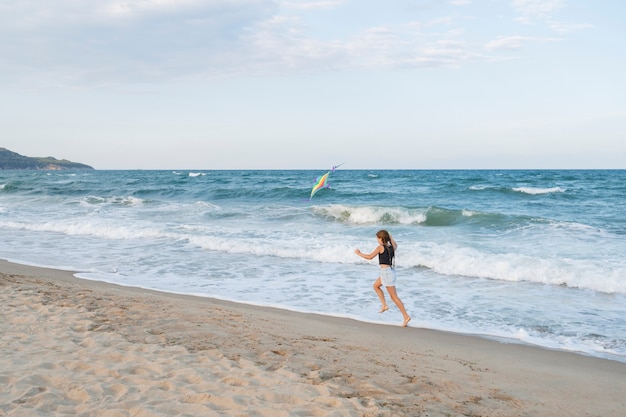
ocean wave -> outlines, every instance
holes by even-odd
[[[397,266],[405,270],[401,273],[409,279],[412,274],[420,275],[419,270],[428,269],[439,275],[446,276],[485,279],[508,282],[526,282],[591,290],[606,293],[626,293],[626,282],[622,279],[626,274],[626,267],[622,265],[610,265],[589,260],[581,260],[564,257],[543,257],[536,255],[513,253],[497,253],[451,244],[441,244],[430,242],[413,244],[404,242],[398,250]],[[252,236],[232,236],[225,238],[223,231],[204,228],[190,231],[184,238],[192,245],[208,250],[231,254],[244,254],[264,257],[269,256],[279,259],[289,259],[299,261],[313,261],[322,263],[359,264],[363,261],[354,255],[354,249],[364,242],[344,242],[338,237],[333,237],[328,240],[312,240],[304,234],[295,236],[288,232],[267,231],[267,235],[257,233]]]
[[[0,192],[9,193],[11,193],[23,191],[28,191],[32,190],[32,186],[24,186],[22,189],[22,183],[16,182],[10,182],[3,184],[0,188]]]
[[[67,221],[51,222],[33,223],[10,221],[0,222],[0,228],[31,231],[56,233],[71,236],[89,236],[113,240],[141,239],[142,238],[152,239],[167,238],[178,238],[178,236],[170,233],[166,233],[158,228],[144,228],[133,226],[117,226],[110,224],[76,220],[78,221]]]
[[[449,226],[461,223],[473,223],[481,225],[505,226],[509,228],[516,223],[527,224],[531,219],[526,216],[511,216],[495,213],[487,213],[475,210],[463,209],[451,209],[433,206],[427,207],[412,207],[358,206],[336,204],[325,206],[314,206],[313,211],[317,215],[330,220],[353,225],[372,225],[376,224],[387,225],[392,225]]]
[[[539,195],[559,193],[565,193],[567,190],[561,187],[527,187],[529,186],[521,187],[512,187],[489,185],[473,185],[468,188],[471,191],[483,191],[494,192],[523,194],[534,195]]]
[[[328,219],[345,223],[358,225],[373,224],[420,224],[425,222],[427,218],[425,210],[398,207],[394,208],[379,206],[357,206],[337,205],[320,206],[313,206],[314,213]]]
[[[106,204],[128,206],[140,206],[146,203],[147,200],[140,198],[132,196],[113,196],[107,197],[91,196],[87,196],[80,199],[79,203],[86,205],[101,205]]]
[[[514,253],[490,253],[471,248],[448,244],[423,243],[406,249],[402,253],[402,258],[398,257],[398,263],[408,268],[427,268],[441,275],[488,279],[512,282],[531,282],[550,285],[593,290],[606,293],[626,293],[626,282],[623,278],[626,274],[626,267],[622,265],[608,265],[587,260],[578,260],[565,257],[559,258],[542,258],[538,256]]]
[[[525,187],[516,187],[512,189],[513,191],[526,194],[535,195],[539,195],[557,193],[563,193],[567,191],[560,187],[543,188]]]
[[[181,244],[219,253],[288,259],[290,263],[311,262],[342,264],[357,264],[363,261],[354,255],[354,248],[366,244],[365,250],[371,249],[368,244],[355,236],[347,238],[341,233],[324,234],[319,237],[314,229],[295,230],[291,227],[247,229],[232,228],[229,218],[220,223],[209,223],[185,224],[118,222],[113,218],[101,219],[86,217],[78,219],[70,219],[32,223],[25,221],[0,221],[0,230],[21,230],[119,241],[119,245],[126,247],[130,244],[135,252],[144,245],[151,248],[155,246],[170,247]],[[589,259],[578,259],[573,256],[551,254],[546,256],[539,252],[516,253],[511,251],[499,252],[498,248],[483,248],[466,246],[460,243],[447,243],[425,242],[403,239],[398,253],[397,266],[406,270],[402,273],[408,278],[412,275],[419,276],[421,270],[426,269],[443,276],[485,279],[512,282],[527,282],[584,289],[607,293],[626,293],[626,267],[622,261],[610,263]],[[366,207],[364,211],[356,210],[357,214],[371,220],[385,215],[389,209]],[[414,209],[399,209],[400,216],[407,222],[422,221],[422,211]],[[322,208],[341,217],[342,208],[334,206]],[[477,215],[461,209],[456,215],[471,218]],[[201,210],[211,210],[214,206],[196,203]],[[50,235],[39,239],[51,242],[58,238]]]

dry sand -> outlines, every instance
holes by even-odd
[[[556,416],[626,416],[626,364],[574,354],[436,331],[370,324],[350,320],[237,304],[206,298],[174,295],[77,279],[70,272],[22,266],[0,261],[0,416],[197,416]]]

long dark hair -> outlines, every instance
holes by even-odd
[[[388,249],[390,253],[390,261],[392,260],[395,255],[395,253],[393,245],[391,241],[391,238],[388,231],[383,229],[379,230],[376,234],[377,238],[381,239],[384,247]]]
[[[382,240],[383,241],[383,245],[387,248],[391,248],[392,254],[393,252],[393,245],[391,242],[391,236],[389,236],[389,232],[384,229],[381,229],[383,230],[379,230],[376,234],[376,237]]]
[[[384,245],[386,246],[390,246],[391,244],[391,239],[389,234],[387,230],[381,229],[383,230],[379,230],[376,234],[376,237],[382,239]]]

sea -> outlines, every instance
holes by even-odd
[[[367,261],[354,254],[356,248],[368,253],[376,249],[376,231],[386,228],[396,240],[397,291],[412,318],[408,326],[481,336],[505,343],[520,343],[626,362],[626,170],[354,170],[340,168],[330,173],[327,185],[310,198],[312,185],[328,170],[153,170],[0,171],[0,258],[22,264],[72,270],[82,278],[182,294],[188,294],[395,326],[402,324],[402,315],[389,300],[390,310],[380,315],[380,303],[371,286],[379,273],[376,259]]]

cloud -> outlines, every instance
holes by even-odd
[[[286,9],[313,10],[331,9],[343,4],[347,1],[345,0],[314,0],[312,1],[283,1],[282,6]]]
[[[0,15],[0,36],[7,41],[0,44],[0,53],[3,57],[6,76],[18,73],[24,78],[45,77],[48,83],[91,84],[98,83],[102,84],[124,82],[148,82],[200,74],[219,74],[230,71],[242,64],[242,59],[233,59],[241,48],[240,41],[241,32],[276,13],[275,2],[258,0],[223,1],[161,0],[111,1],[107,2],[89,1],[50,0],[39,5],[27,1],[3,5]]]
[[[586,23],[566,23],[562,22],[548,21],[548,27],[554,31],[558,33],[565,34],[581,30],[593,28],[593,25]]]
[[[491,51],[506,50],[514,50],[521,49],[524,44],[531,42],[538,42],[542,43],[551,42],[557,42],[561,40],[557,38],[536,37],[518,36],[509,36],[505,37],[503,36],[491,41],[486,43],[485,46],[486,49]]]
[[[361,28],[344,36],[328,40],[316,39],[298,16],[282,16],[261,23],[249,31],[255,57],[253,62],[281,62],[280,67],[301,71],[322,71],[344,69],[377,69],[405,67],[429,67],[456,66],[486,58],[471,49],[474,47],[463,39],[465,31],[458,23],[458,17],[450,16],[440,16],[419,21],[409,21]]]
[[[534,25],[540,22],[545,23],[547,27],[555,32],[562,34],[570,33],[576,31],[593,27],[590,23],[567,23],[556,21],[554,18],[555,13],[565,7],[564,0],[512,0],[511,5],[513,9],[518,15],[514,20],[520,23],[528,25]]]
[[[104,15],[116,18],[126,18],[139,17],[148,13],[169,13],[187,9],[199,8],[204,4],[199,0],[147,0],[121,1],[118,0],[105,2],[101,7],[96,9],[102,12]]]
[[[184,79],[195,79],[252,75],[276,75],[349,69],[376,69],[414,66],[421,67],[459,66],[465,63],[490,59],[480,54],[485,41],[468,36],[467,24],[472,20],[453,12],[450,7],[470,4],[467,0],[452,0],[447,4],[433,4],[428,7],[408,8],[408,2],[393,9],[386,5],[378,14],[375,10],[366,11],[362,3],[339,0],[278,1],[274,0],[81,0],[49,0],[40,3],[0,1],[0,54],[3,58],[0,77],[27,85],[37,84],[86,86],[90,88],[125,83],[151,83]],[[524,19],[548,18],[551,12],[563,6],[562,1],[512,0],[513,9]],[[493,51],[517,48],[534,38],[503,37],[487,43],[487,49]],[[575,27],[553,23],[553,29],[562,33]]]
[[[532,24],[537,20],[544,20],[549,18],[553,12],[564,7],[564,0],[511,0],[511,7],[520,15],[515,19],[521,23]]]

